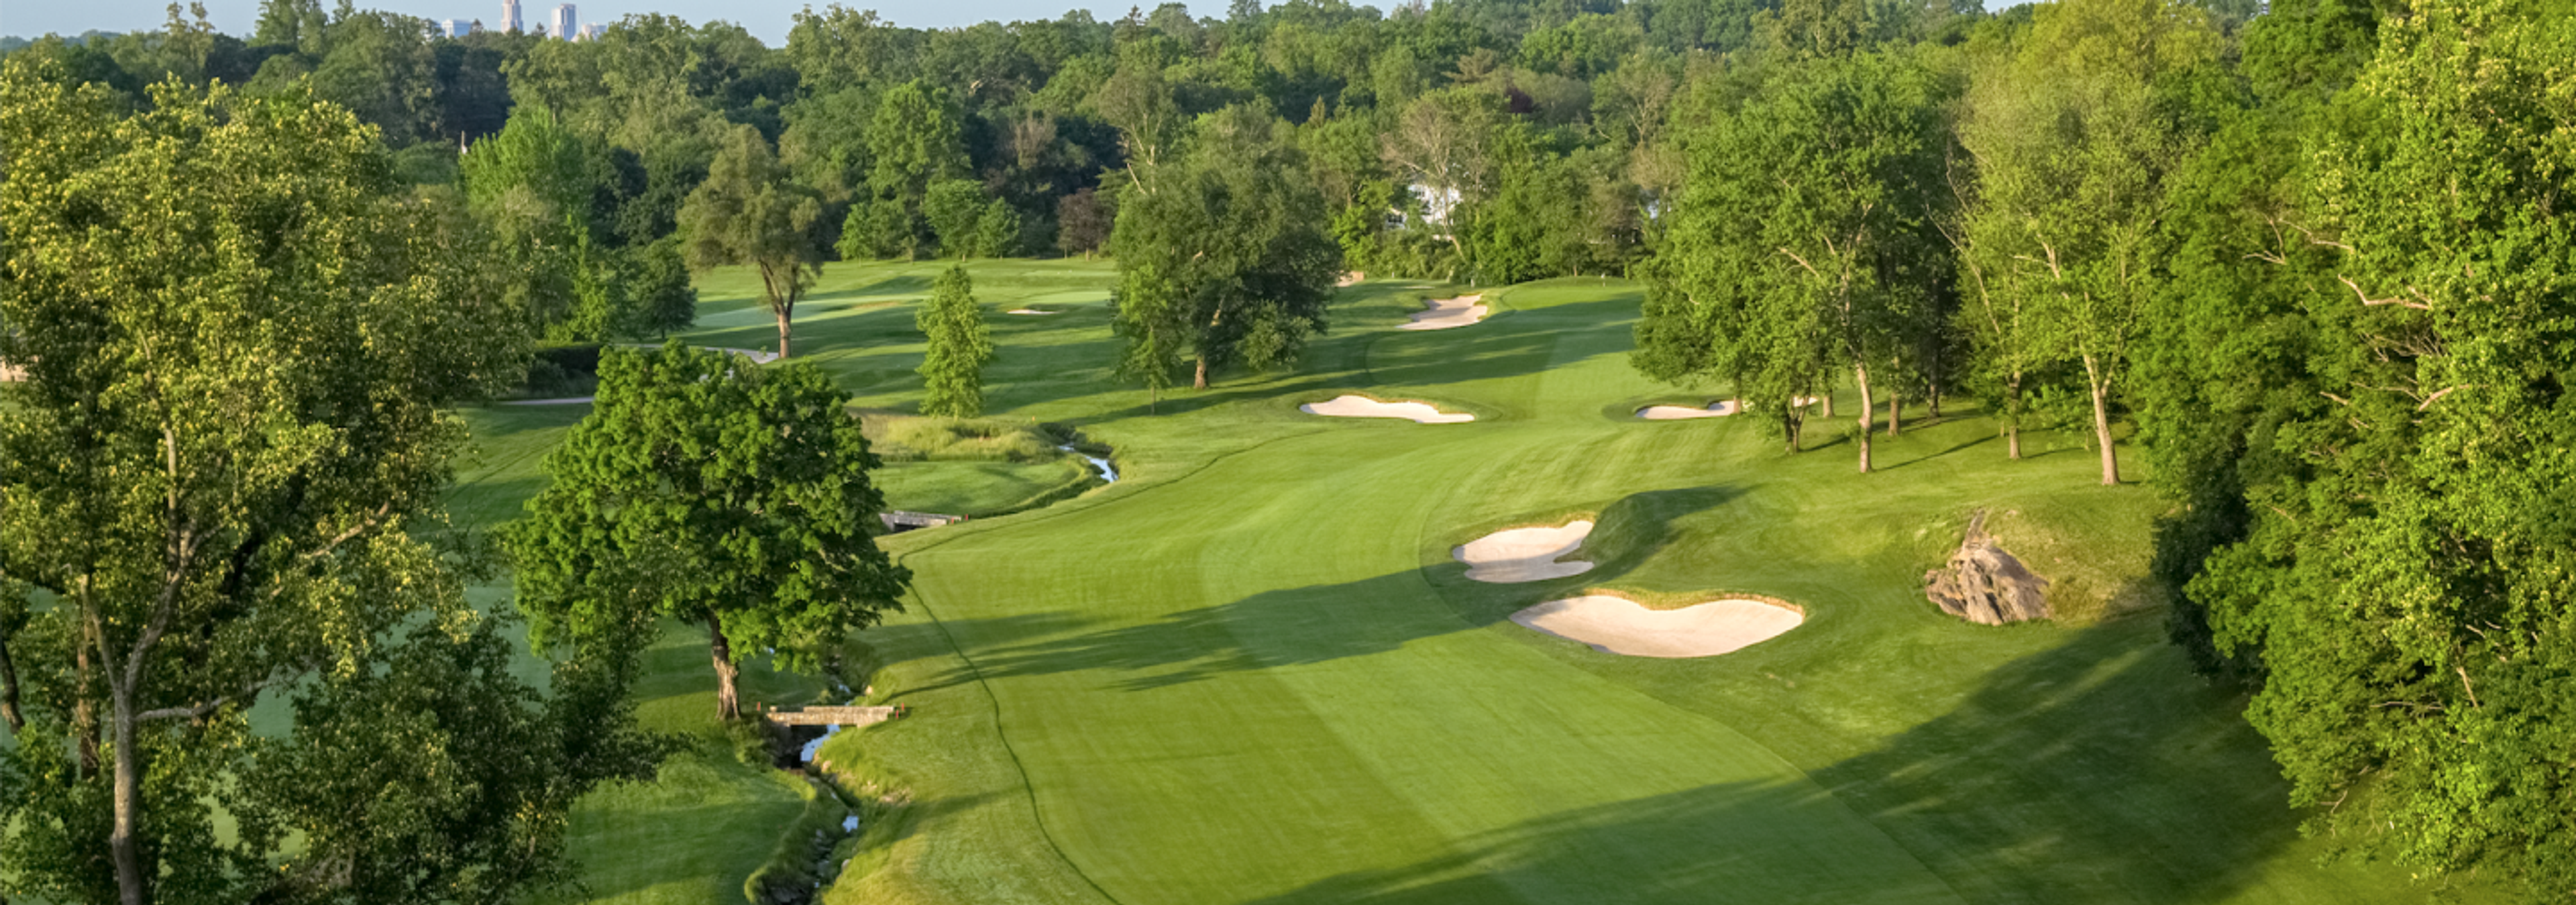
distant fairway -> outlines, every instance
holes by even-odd
[[[1487,321],[1442,332],[1393,329],[1451,286],[1374,282],[1351,288],[1301,370],[1163,399],[1110,382],[1106,263],[978,262],[977,287],[1002,350],[987,383],[996,416],[1068,423],[1117,448],[1124,481],[1038,510],[888,538],[918,578],[910,612],[859,636],[886,662],[877,700],[911,704],[914,717],[834,739],[824,757],[913,798],[874,833],[828,901],[849,903],[2124,902],[2415,902],[2430,891],[2375,867],[2317,867],[2258,739],[2163,640],[2160,612],[2099,613],[2143,570],[2153,492],[2092,485],[2094,460],[2071,440],[2035,439],[2032,460],[2006,463],[1991,425],[1954,400],[1943,421],[1910,410],[1904,437],[1878,441],[1879,474],[1853,475],[1847,418],[1809,424],[1811,451],[1792,457],[1746,416],[1652,423],[1632,416],[1645,403],[1708,401],[1639,379],[1626,363],[1637,288],[1588,278],[1486,291]],[[686,770],[660,785],[595,795],[575,817],[576,847],[604,901],[727,901],[773,841],[737,810],[782,825],[795,814],[793,790]],[[1674,660],[1614,657],[1507,622],[1516,609],[1597,586],[1652,600],[1729,590],[1802,605],[1803,626],[1730,655]],[[797,345],[872,408],[902,410],[919,398],[911,309],[939,265],[834,266],[799,322]],[[1975,507],[2077,610],[2067,624],[1990,628],[1950,621],[1921,598],[1920,582]],[[1525,586],[1469,582],[1448,550],[1491,529],[1599,515],[1593,572]],[[702,652],[677,631],[647,690],[656,724],[686,727],[712,687]],[[690,342],[764,346],[767,313],[741,304],[742,274],[706,280],[705,324]],[[1476,413],[1465,425],[1319,418],[1295,408],[1348,391]],[[530,468],[487,468],[459,495],[460,517],[492,518],[534,486]],[[496,456],[540,446],[572,415],[476,415]],[[803,704],[814,687],[777,676],[756,697]],[[1001,315],[1025,304],[1073,310],[1050,318]]]

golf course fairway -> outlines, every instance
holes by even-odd
[[[910,717],[832,738],[819,757],[843,786],[883,796],[868,828],[842,847],[823,901],[839,903],[1975,903],[2422,902],[2435,890],[2379,865],[2322,861],[2324,843],[2302,838],[2266,749],[2238,716],[2243,698],[2193,676],[2142,592],[2157,497],[2138,474],[2106,489],[2079,436],[2037,435],[2009,462],[1993,423],[1960,398],[1877,443],[1879,473],[1852,474],[1851,417],[1809,421],[1806,452],[1789,453],[1760,417],[1642,421],[1640,406],[1711,399],[1644,380],[1626,362],[1640,289],[1592,277],[1480,290],[1492,317],[1454,330],[1399,331],[1430,300],[1480,288],[1375,280],[1342,290],[1332,324],[1294,372],[1239,376],[1158,399],[1114,380],[1105,263],[996,261],[973,267],[1000,356],[986,371],[987,417],[1064,424],[1113,449],[1122,480],[1037,509],[884,538],[916,578],[906,611],[856,636],[879,666],[867,703],[910,705]],[[905,411],[920,398],[912,308],[939,265],[834,265],[798,326],[798,348],[873,411]],[[1514,611],[1595,590],[1670,607],[1732,594],[1794,604],[1804,624],[1720,657],[1615,657],[1511,623]],[[2005,544],[2050,580],[2056,622],[1987,628],[1942,616],[1920,590],[1976,509]],[[574,855],[623,879],[598,901],[682,901],[687,890],[741,888],[739,872],[670,882],[628,844],[637,833],[688,834],[697,805],[625,791],[575,813]],[[1451,549],[1496,530],[1597,519],[1578,556],[1597,565],[1581,575],[1507,585],[1467,580]],[[754,346],[769,326],[738,273],[711,277],[694,343]],[[1478,419],[1461,425],[1310,417],[1297,407],[1347,393],[1423,402]],[[772,839],[709,834],[702,844],[767,850]],[[1059,316],[1001,317],[1033,303]]]

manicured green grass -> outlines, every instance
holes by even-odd
[[[1841,426],[1810,425],[1811,451],[1791,456],[1747,417],[1649,424],[1627,413],[1677,392],[1639,379],[1625,362],[1637,287],[1581,278],[1491,292],[1496,316],[1460,331],[1392,332],[1435,286],[1371,282],[1349,293],[1300,369],[1160,399],[1107,380],[1106,264],[979,262],[978,291],[993,312],[1041,299],[1073,310],[1048,317],[993,315],[1002,354],[990,373],[994,414],[1069,424],[1117,450],[1125,481],[1038,510],[888,538],[917,579],[910,611],[862,635],[884,663],[875,699],[912,705],[911,718],[835,738],[823,751],[848,782],[896,795],[829,902],[1174,902],[2411,902],[2428,892],[2381,868],[2318,865],[2259,741],[2236,716],[2243,701],[2191,676],[2136,592],[2157,497],[2140,485],[2100,488],[2079,440],[2033,437],[2028,461],[2005,462],[1991,423],[1960,407],[1877,442],[1879,474],[1857,476]],[[595,795],[575,817],[576,847],[605,891],[640,899],[728,901],[796,812],[792,787],[758,796],[667,774],[660,785]],[[1737,590],[1799,603],[1806,625],[1736,654],[1693,660],[1621,659],[1505,621],[1519,607],[1596,586],[1650,594]],[[938,265],[832,266],[798,346],[876,410],[915,404],[919,336],[902,301],[918,297]],[[1919,585],[1980,507],[2007,544],[2060,584],[2064,623],[1996,628],[1958,623],[1923,602]],[[1626,549],[1586,575],[1525,587],[1468,583],[1447,550],[1491,527],[1603,512]],[[1346,390],[1436,402],[1480,415],[1458,426],[1318,419],[1294,406]],[[710,683],[693,636],[677,629],[647,688],[647,718],[686,724]],[[736,273],[706,281],[707,319],[690,341],[750,346],[770,330]]]
[[[1030,463],[994,462],[891,462],[871,476],[892,509],[978,516],[1018,510],[1081,486],[1091,478],[1081,460],[1069,458]]]

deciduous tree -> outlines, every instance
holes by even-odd
[[[2576,481],[2576,425],[2567,390],[2576,377],[2576,240],[2562,208],[2576,193],[2575,37],[2545,4],[2500,0],[2427,2],[2382,26],[2378,54],[2344,98],[2343,124],[2317,140],[2308,207],[2322,215],[2310,227],[2341,256],[2304,305],[2319,340],[2307,364],[2326,404],[2289,416],[2271,432],[2287,466],[2248,474],[2249,535],[2212,556],[2190,593],[2207,604],[2220,649],[2258,654],[2264,671],[2246,716],[2266,738],[2315,828],[2426,871],[2503,877],[2535,901],[2562,901],[2576,881],[2576,685],[2576,535],[2567,501]]]
[[[304,92],[256,99],[162,83],[146,110],[124,117],[108,94],[14,59],[0,65],[0,142],[12,150],[0,191],[0,356],[28,370],[0,417],[1,648],[30,684],[0,768],[11,786],[0,846],[10,882],[54,901],[182,902],[503,900],[560,876],[561,822],[574,797],[606,775],[637,775],[638,764],[580,757],[569,730],[621,738],[622,657],[573,659],[611,679],[575,726],[499,666],[494,620],[466,606],[463,550],[443,524],[439,503],[464,431],[446,406],[490,392],[525,368],[525,326],[486,279],[477,244],[398,191],[372,127]],[[254,739],[246,715],[263,697],[293,691],[297,704],[291,731]],[[367,721],[395,709],[400,726]]]
[[[1294,359],[1309,336],[1324,329],[1324,307],[1341,272],[1340,248],[1327,233],[1322,198],[1304,178],[1305,170],[1273,132],[1281,126],[1265,112],[1237,106],[1202,119],[1186,160],[1144,172],[1142,187],[1123,201],[1112,242],[1120,271],[1118,326],[1127,343],[1124,369],[1158,391],[1185,347],[1197,362],[1193,385],[1204,390],[1214,369],[1237,362],[1260,368]]]
[[[717,716],[739,718],[738,663],[763,650],[789,670],[816,666],[818,652],[894,610],[910,576],[877,548],[869,528],[884,504],[866,474],[879,464],[847,407],[849,398],[820,371],[802,362],[758,367],[727,353],[692,349],[673,341],[657,351],[607,350],[595,408],[545,460],[553,482],[503,534],[515,562],[522,605],[532,617],[532,644],[592,643],[655,631],[658,617],[704,626],[718,683]]]
[[[680,221],[688,263],[698,269],[729,265],[750,265],[760,275],[765,300],[776,322],[778,355],[783,358],[791,355],[793,309],[820,272],[821,252],[815,230],[822,206],[817,193],[795,182],[755,128],[738,125],[712,167],[709,176],[681,208]]]

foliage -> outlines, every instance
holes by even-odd
[[[706,627],[719,686],[718,717],[738,718],[737,664],[763,650],[785,669],[809,669],[850,630],[871,625],[898,605],[909,574],[879,551],[870,531],[883,504],[865,473],[877,465],[857,421],[843,410],[847,397],[810,365],[753,366],[726,353],[691,349],[673,341],[654,353],[611,349],[604,357],[596,407],[546,459],[554,484],[527,503],[526,516],[503,533],[518,570],[521,604],[531,616],[531,643],[540,646],[648,641],[664,617]]]
[[[1870,391],[1873,372],[1884,378],[1925,321],[1912,312],[1936,306],[1949,274],[1945,254],[1928,229],[1944,201],[1936,181],[1947,147],[1938,112],[1944,91],[1932,74],[1902,55],[1868,54],[1798,63],[1779,72],[1761,93],[1689,137],[1690,180],[1648,278],[1654,290],[1637,331],[1639,369],[1659,378],[1723,377],[1797,448],[1806,415],[1794,400],[1830,389],[1834,370],[1849,369],[1863,398],[1858,443],[1861,471],[1870,471]]]
[[[917,313],[917,326],[926,335],[927,347],[919,372],[925,381],[926,395],[920,410],[926,415],[970,419],[983,413],[981,369],[996,354],[980,307],[973,296],[971,279],[962,267],[952,267],[940,274],[925,305]]]
[[[0,65],[0,137],[14,154],[0,197],[8,257],[0,300],[0,355],[30,373],[0,420],[0,589],[12,596],[0,641],[28,693],[1,771],[14,804],[0,834],[8,891],[64,901],[450,901],[501,898],[562,881],[561,823],[574,798],[601,780],[650,773],[650,746],[602,759],[583,746],[624,743],[625,651],[583,646],[559,666],[553,698],[542,698],[498,666],[498,619],[467,608],[461,583],[477,566],[470,545],[443,527],[440,497],[463,432],[445,406],[501,388],[526,362],[524,323],[477,264],[479,244],[438,211],[400,196],[375,130],[305,92],[258,98],[164,81],[131,117],[100,87],[72,85],[59,67],[34,59]],[[297,706],[286,731],[253,737],[247,716],[263,695],[291,689]]]
[[[2200,8],[2165,0],[2067,0],[2040,11],[2029,34],[2009,59],[1990,59],[1971,85],[1959,139],[1976,163],[1976,196],[1961,228],[1982,309],[2008,308],[2010,316],[1986,316],[1988,348],[2000,350],[2017,373],[2023,356],[2080,364],[2091,400],[2104,484],[2119,481],[2110,418],[2113,395],[2123,387],[2163,249],[2160,226],[2168,198],[2164,182],[2198,139],[2161,91],[2188,82],[2218,54],[2218,36]]]
[[[678,237],[674,236],[629,250],[627,286],[632,298],[632,335],[662,337],[673,331],[689,329],[695,322],[698,293],[692,285]]]
[[[2508,0],[2428,3],[2382,27],[2380,52],[2341,101],[2356,115],[2318,136],[2308,201],[2319,235],[2342,253],[2300,302],[2318,337],[2303,364],[2326,404],[2288,413],[2267,432],[2281,468],[2246,474],[2247,537],[2216,552],[2193,585],[2222,651],[2258,652],[2265,672],[2246,716],[2272,743],[2300,806],[2315,806],[2318,828],[2386,847],[2407,864],[2440,872],[2487,871],[2520,882],[2535,901],[2561,898],[2576,885],[2576,825],[2570,825],[2569,675],[2576,666],[2576,617],[2567,580],[2576,546],[2563,500],[2576,475],[2565,395],[2576,337],[2576,238],[2552,208],[2576,190],[2576,95],[2563,75],[2576,65],[2576,36]]]
[[[1278,140],[1273,119],[1249,108],[1234,107],[1200,120],[1194,132],[1195,148],[1184,160],[1143,172],[1142,187],[1122,201],[1111,246],[1120,268],[1118,328],[1126,344],[1121,370],[1157,391],[1167,386],[1185,348],[1196,361],[1195,387],[1206,389],[1213,369],[1239,363],[1259,370],[1294,360],[1308,337],[1324,330],[1324,306],[1341,271],[1340,248],[1325,231],[1323,203],[1289,149]]]
[[[924,222],[931,215],[929,195],[934,186],[965,177],[967,169],[956,107],[946,92],[916,79],[893,88],[880,100],[865,135],[870,162],[868,185],[874,201],[864,212],[854,207],[845,234],[843,257],[920,257],[940,235],[938,222]]]
[[[695,269],[736,264],[751,264],[761,275],[765,301],[776,321],[778,354],[783,358],[792,354],[791,335],[794,308],[821,268],[821,255],[816,229],[822,209],[817,192],[797,183],[777,159],[767,140],[752,126],[737,126],[712,166],[708,179],[692,192],[679,214],[687,261]]]

